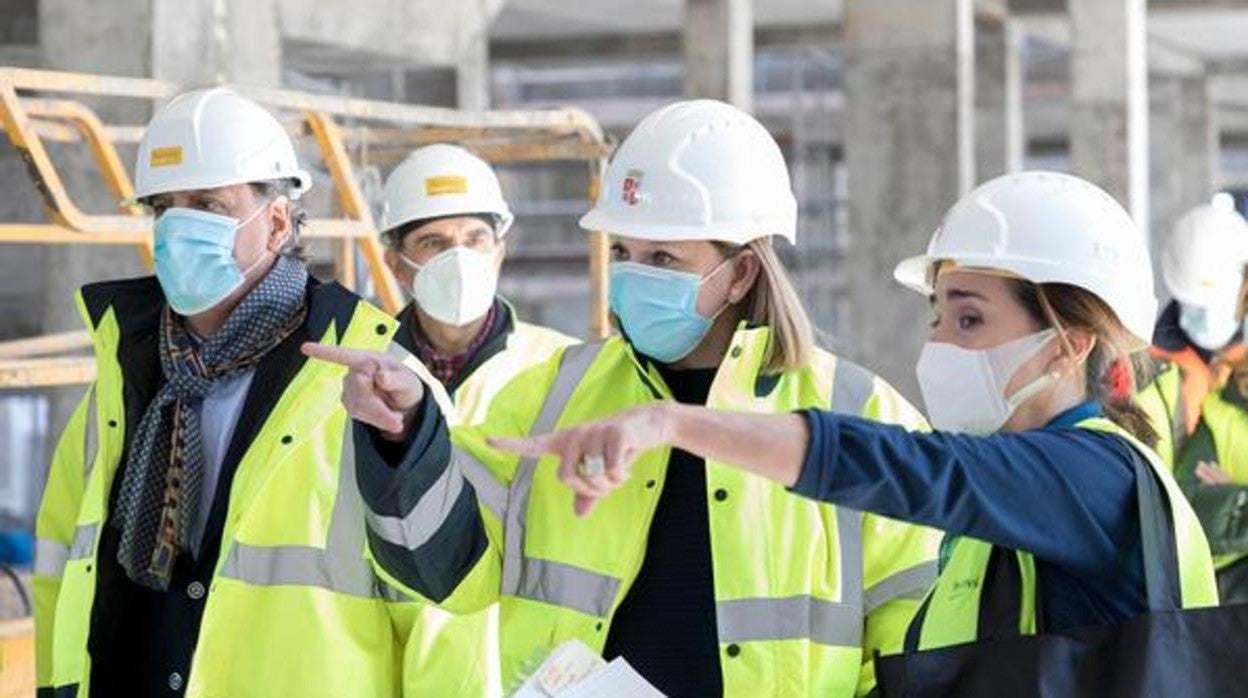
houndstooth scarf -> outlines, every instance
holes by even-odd
[[[160,325],[160,355],[164,382],[137,425],[112,522],[122,530],[118,559],[130,579],[143,586],[162,591],[167,589],[177,555],[191,547],[190,536],[199,513],[204,466],[199,406],[217,380],[250,368],[301,325],[305,316],[306,269],[300,261],[281,256],[264,279],[240,303],[217,332],[202,343],[195,340],[169,308],[165,308]]]

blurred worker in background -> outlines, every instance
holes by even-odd
[[[1158,360],[1158,376],[1137,398],[1149,414],[1159,435],[1159,453],[1174,469],[1175,476],[1188,494],[1208,534],[1219,572],[1219,585],[1223,603],[1248,602],[1248,356],[1243,340],[1248,244],[1248,223],[1237,213],[1202,205],[1181,218],[1167,243],[1161,262],[1163,281],[1174,299],[1162,312],[1155,328],[1152,353]]]
[[[359,423],[356,439],[372,554],[386,578],[453,611],[472,611],[499,600],[503,680],[517,681],[525,663],[576,637],[609,657],[622,656],[663,692],[673,696],[851,696],[873,686],[872,651],[896,649],[935,571],[935,532],[796,497],[779,486],[683,451],[662,449],[641,456],[631,486],[584,518],[574,515],[555,459],[515,458],[487,446],[485,435],[525,435],[598,418],[626,408],[669,400],[765,414],[815,407],[922,428],[921,417],[879,377],[812,345],[810,323],[772,244],[775,237],[795,240],[797,208],[782,153],[764,127],[747,114],[717,101],[674,103],[646,117],[614,154],[596,205],[580,224],[613,235],[610,302],[623,336],[565,349],[554,359],[523,373],[494,398],[482,425],[455,429],[452,447],[441,415],[419,381],[396,370],[386,355],[309,345],[307,353],[351,366],[343,400]],[[582,464],[588,470],[602,469],[601,460]],[[476,473],[467,484],[460,471]]]
[[[949,210],[924,255],[904,261],[895,270],[898,281],[931,299],[934,326],[916,369],[934,434],[812,408],[785,415],[752,415],[659,403],[548,436],[502,440],[496,444],[522,454],[557,453],[562,477],[582,499],[594,500],[617,488],[626,500],[637,488],[646,455],[669,446],[741,468],[813,499],[946,530],[941,575],[907,636],[904,678],[923,695],[937,695],[965,669],[992,676],[982,687],[1031,680],[1030,690],[1069,696],[1066,681],[1078,666],[1069,655],[1055,657],[1062,676],[1037,673],[1045,651],[1018,641],[1019,636],[1117,624],[1154,609],[1155,594],[1184,609],[1217,604],[1212,560],[1194,513],[1163,463],[1146,444],[1152,434],[1146,416],[1131,402],[1134,375],[1129,355],[1147,347],[1156,311],[1151,267],[1142,237],[1122,207],[1096,186],[1065,174],[1030,172],[997,178],[974,191]],[[1005,666],[976,665],[976,647],[924,658],[924,651],[979,641],[996,641],[1022,648]],[[605,459],[604,472],[587,475],[575,463]],[[1157,660],[1121,646],[1118,662]],[[1172,599],[1145,572],[1162,568]],[[1141,485],[1158,493],[1144,498]],[[1138,662],[1127,673],[1141,674]]]
[[[216,88],[177,96],[153,116],[138,149],[136,197],[154,213],[155,276],[86,285],[76,301],[94,343],[97,374],[56,448],[37,522],[36,621],[39,695],[368,696],[398,695],[403,636],[392,631],[392,608],[366,558],[346,412],[341,407],[341,371],[304,358],[298,349],[305,340],[370,351],[386,348],[397,322],[336,284],[311,279],[297,252],[302,214],[295,201],[312,185],[282,124],[260,106],[228,89]]]
[[[453,397],[457,421],[468,424],[482,421],[495,394],[522,371],[546,361],[575,340],[553,330],[520,321],[513,307],[497,294],[499,274],[507,249],[505,238],[514,220],[496,175],[488,164],[459,146],[436,143],[416,150],[392,172],[385,184],[385,205],[381,225],[387,263],[413,300],[400,314],[396,342],[423,362]],[[421,605],[415,628],[406,646],[405,693],[410,696],[483,696],[499,693],[501,681],[498,671],[497,605],[469,616],[454,616],[433,606]]]

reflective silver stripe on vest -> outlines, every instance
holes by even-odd
[[[717,621],[720,643],[757,641],[796,640],[803,639],[826,645],[857,647],[862,643],[864,615],[862,513],[835,506],[841,598],[837,601],[805,595],[777,598],[750,598],[717,602]],[[833,371],[830,401],[831,411],[861,416],[874,392],[874,376],[869,371],[838,357]]]
[[[937,561],[927,561],[892,575],[878,582],[865,591],[865,612],[869,613],[885,603],[898,599],[922,600],[935,582],[937,574]]]
[[[93,523],[76,527],[73,544],[70,549],[69,560],[77,560],[89,558],[93,555],[99,527],[99,523]]]
[[[824,600],[805,595],[791,597],[746,599],[716,602],[719,642],[726,643],[806,639],[820,644],[853,647],[860,646],[862,638],[862,612],[859,606]]]
[[[863,560],[860,512],[837,507],[837,518],[842,600],[836,601],[805,595],[777,598],[754,598],[720,601],[715,605],[720,643],[733,643],[754,641],[805,640],[826,645],[857,647],[862,643],[864,614],[862,583]]]
[[[382,598],[381,585],[364,554],[364,505],[355,484],[355,454],[349,421],[345,428],[337,489],[324,549],[303,545],[277,546],[260,546],[234,541],[219,572],[220,576],[258,586],[275,586],[279,585],[310,586],[359,597]]]
[[[469,453],[453,446],[452,451],[453,461],[457,463],[463,475],[473,487],[479,504],[485,507],[501,522],[504,518],[506,510],[508,494],[507,487],[495,477],[493,473],[483,464]]]
[[[837,357],[834,369],[831,398],[831,411],[844,414],[862,416],[870,399],[874,393],[874,375],[867,370],[847,360]]]
[[[70,547],[50,539],[38,538],[36,541],[34,574],[47,577],[61,577],[70,556]]]
[[[609,614],[621,584],[621,579],[600,574],[575,566],[554,561],[525,557],[522,563],[520,586],[515,595],[523,598],[550,603],[591,615],[604,618]]]
[[[525,458],[520,461],[508,492],[504,526],[504,548],[501,587],[502,594],[518,596],[522,587],[531,592],[542,592],[540,588],[524,582],[524,540],[528,502],[538,458]],[[603,347],[601,342],[569,346],[563,353],[557,373],[536,420],[529,433],[533,435],[548,433],[554,429],[571,395]],[[558,598],[537,598],[542,601],[562,605]]]
[[[71,547],[54,540],[41,538],[37,539],[34,572],[40,576],[61,577],[68,561],[89,558],[93,552],[98,524],[91,524],[77,527]],[[97,412],[95,386],[88,387],[84,431],[82,460],[84,489],[89,478],[98,447]]]
[[[70,561],[88,559],[93,555],[99,526],[98,522],[79,526],[75,530],[73,542],[69,547],[50,539],[37,538],[36,545],[35,573],[42,576],[55,577],[62,577],[66,564]]]
[[[83,460],[83,474],[84,488],[92,470],[99,443],[98,437],[96,388],[93,386],[88,389],[88,406],[85,426]]]
[[[409,550],[414,550],[427,542],[444,525],[463,489],[464,478],[460,471],[455,458],[451,458],[441,475],[422,495],[410,512],[404,518],[378,515],[369,510],[365,514],[370,529],[383,540]]]
[[[258,586],[314,586],[353,596],[368,597],[380,596],[377,581],[361,555],[337,558],[325,550],[309,546],[256,546],[235,542],[232,547],[226,563],[221,572],[222,577],[234,579]]]

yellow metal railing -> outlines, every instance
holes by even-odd
[[[400,309],[403,295],[385,262],[369,207],[357,181],[351,151],[366,152],[369,164],[393,164],[414,148],[431,142],[458,142],[491,162],[584,161],[587,165],[587,193],[593,198],[610,147],[597,123],[585,112],[574,109],[472,112],[245,86],[233,87],[278,113],[296,138],[310,138],[331,178],[343,217],[310,219],[304,233],[308,239],[332,239],[335,270],[339,282],[356,289],[356,254],[360,252],[380,304],[392,314]],[[81,98],[126,98],[156,102],[168,99],[184,88],[165,81],[0,67],[0,122],[24,164],[49,220],[43,223],[0,222],[0,243],[134,245],[148,270],[152,266],[151,219],[133,201],[133,186],[117,145],[138,143],[144,128],[137,124],[105,124]],[[79,332],[0,343],[0,388],[81,384],[92,379],[95,368],[89,356],[64,354],[87,348],[86,334]],[[87,144],[107,189],[118,201],[116,213],[88,214],[74,204],[44,142]],[[589,235],[590,337],[604,337],[609,331],[606,298],[607,241],[603,233]]]

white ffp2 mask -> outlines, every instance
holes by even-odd
[[[496,294],[498,278],[494,255],[490,253],[481,253],[465,247],[458,246],[438,254],[423,265],[418,265],[400,254],[401,259],[416,272],[412,284],[412,291],[415,301],[424,312],[436,320],[456,327],[468,324],[484,316],[492,305]]]
[[[996,432],[1003,426],[1019,405],[1051,384],[1057,377],[1052,373],[1043,374],[1011,395],[1005,396],[1006,387],[1020,367],[1037,354],[1056,334],[1055,330],[1049,329],[987,349],[971,350],[947,343],[927,342],[915,368],[930,422],[936,430],[977,435],[988,435]]]

